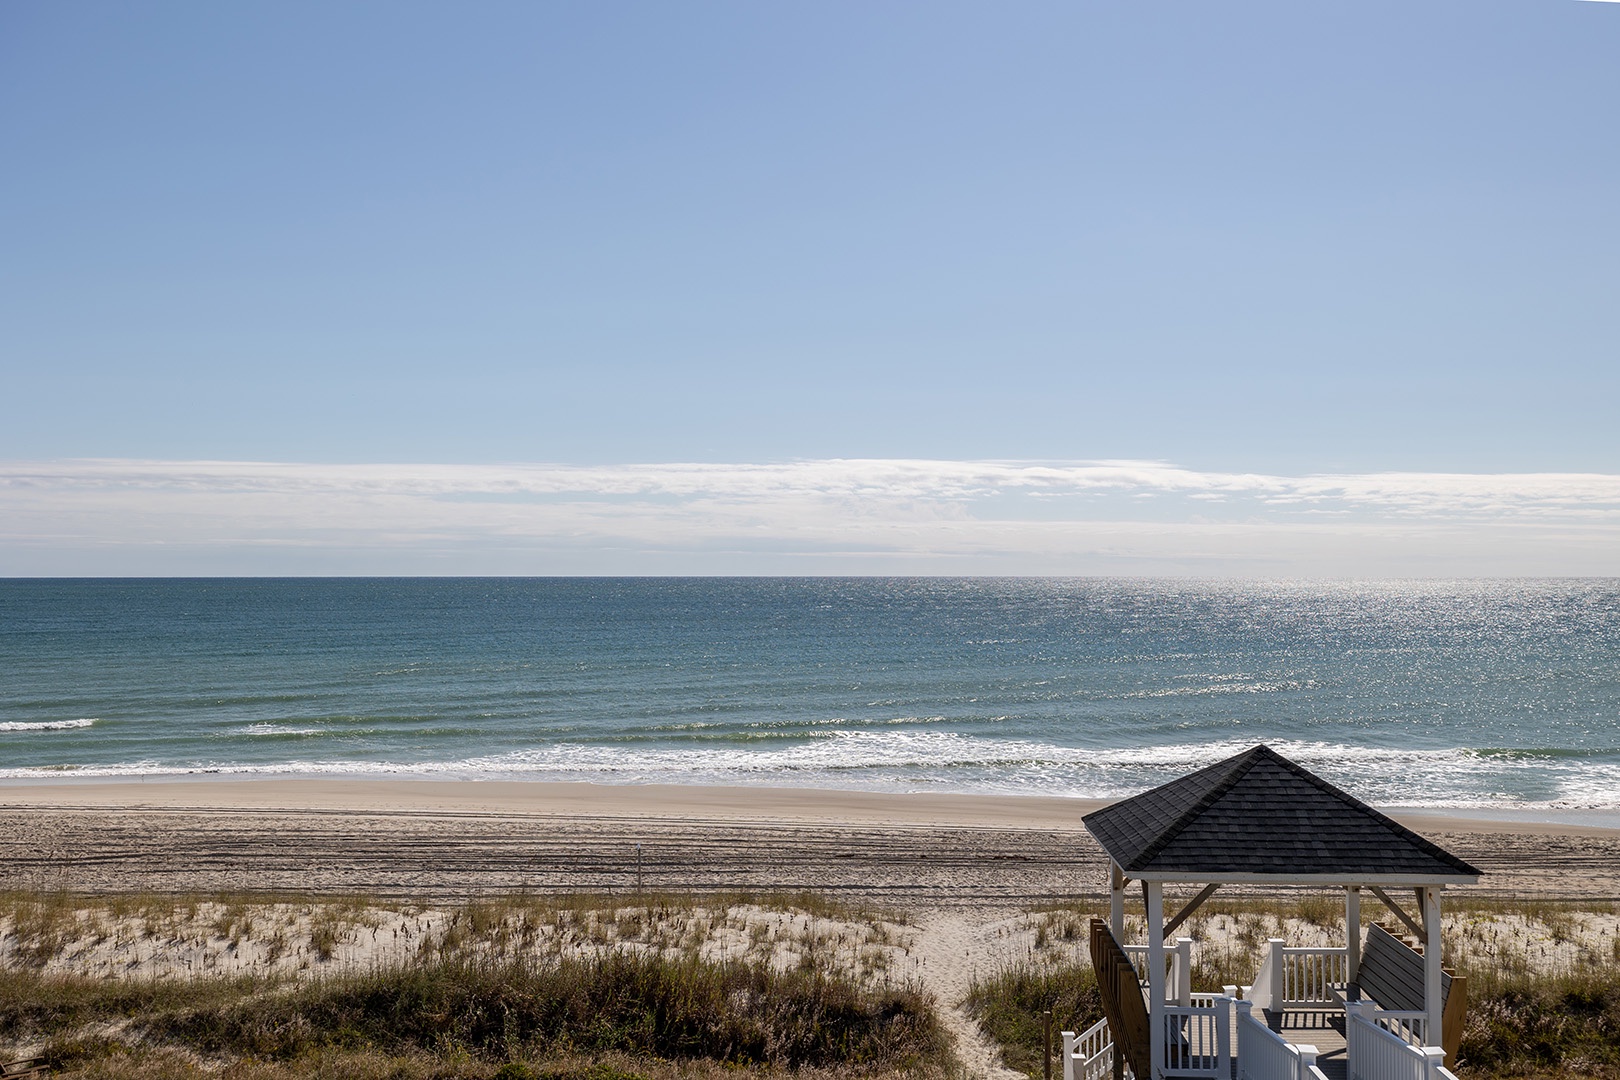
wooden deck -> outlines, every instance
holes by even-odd
[[[1345,1025],[1345,1014],[1339,1010],[1316,1011],[1291,1010],[1280,1014],[1267,1010],[1265,1016],[1268,1026],[1292,1045],[1314,1045],[1318,1053],[1316,1064],[1330,1080],[1347,1080]]]
[[[1344,1012],[1332,1009],[1318,1010],[1290,1010],[1281,1014],[1267,1010],[1263,1013],[1268,1027],[1292,1045],[1313,1045],[1317,1052],[1316,1065],[1331,1080],[1348,1080]],[[1237,1078],[1238,1014],[1234,1010],[1229,1036],[1232,1055],[1230,1069],[1232,1077]],[[1191,1048],[1195,1057],[1202,1058],[1205,1069],[1214,1059],[1215,1048],[1195,1041]]]

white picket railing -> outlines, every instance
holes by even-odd
[[[1403,1013],[1391,1015],[1385,1010],[1378,1010],[1365,1003],[1349,1003],[1346,1007],[1347,1070],[1351,1080],[1455,1080],[1452,1073],[1444,1067],[1444,1050],[1440,1047],[1415,1045],[1408,1040],[1413,1032],[1412,1017],[1421,1018],[1422,1014]]]
[[[1164,954],[1166,958],[1168,978],[1166,1000],[1171,1003],[1185,1006],[1191,1004],[1192,938],[1183,937],[1165,945]],[[1144,987],[1147,987],[1148,957],[1149,950],[1147,945],[1123,945],[1123,950],[1130,958]]]
[[[1208,1004],[1175,1005],[1165,1006],[1163,1014],[1164,1065],[1165,1077],[1230,1079],[1231,1071],[1231,1030],[1233,999],[1224,995],[1198,994]]]
[[[1368,1002],[1361,1002],[1358,1007],[1361,1016],[1373,1023],[1390,1035],[1410,1045],[1420,1047],[1426,1044],[1425,1031],[1427,1016],[1425,1012],[1410,1010],[1394,1010],[1379,1008]],[[1347,1007],[1347,1017],[1351,1010]]]
[[[1245,990],[1245,997],[1261,1009],[1277,1010],[1335,1006],[1337,1001],[1331,990],[1348,982],[1349,952],[1348,947],[1290,947],[1280,938],[1269,939],[1253,984]]]
[[[1234,1004],[1238,1010],[1237,1023],[1238,1048],[1237,1061],[1239,1080],[1327,1080],[1316,1063],[1317,1050],[1314,1046],[1290,1044],[1252,1014],[1253,1002],[1239,1001]]]
[[[1349,949],[1345,947],[1282,947],[1282,1005],[1283,1009],[1336,1005],[1337,1001],[1332,992],[1335,987],[1343,988],[1349,979]]]
[[[1112,1076],[1114,1050],[1106,1019],[1102,1019],[1080,1034],[1068,1031],[1062,1032],[1063,1046],[1063,1080],[1109,1080]],[[1134,1076],[1128,1064],[1124,1068],[1127,1076]]]

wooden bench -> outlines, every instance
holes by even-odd
[[[1424,1012],[1425,967],[1423,954],[1402,941],[1381,926],[1374,924],[1369,927],[1360,960],[1357,981],[1346,987],[1343,996],[1346,1001],[1369,1000],[1382,1009],[1401,1012]],[[1440,1043],[1450,1061],[1455,1061],[1460,1044],[1466,1001],[1466,979],[1442,968],[1442,1027]]]

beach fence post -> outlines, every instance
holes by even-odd
[[[1043,1012],[1043,1046],[1044,1080],[1052,1080],[1052,1011],[1046,1008]]]
[[[642,844],[636,843],[636,886],[638,897],[643,893],[642,849]]]

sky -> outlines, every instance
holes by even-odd
[[[0,574],[1101,573],[1278,576],[1620,575],[1620,4],[1576,1],[813,3],[109,3],[8,0],[0,20]]]

